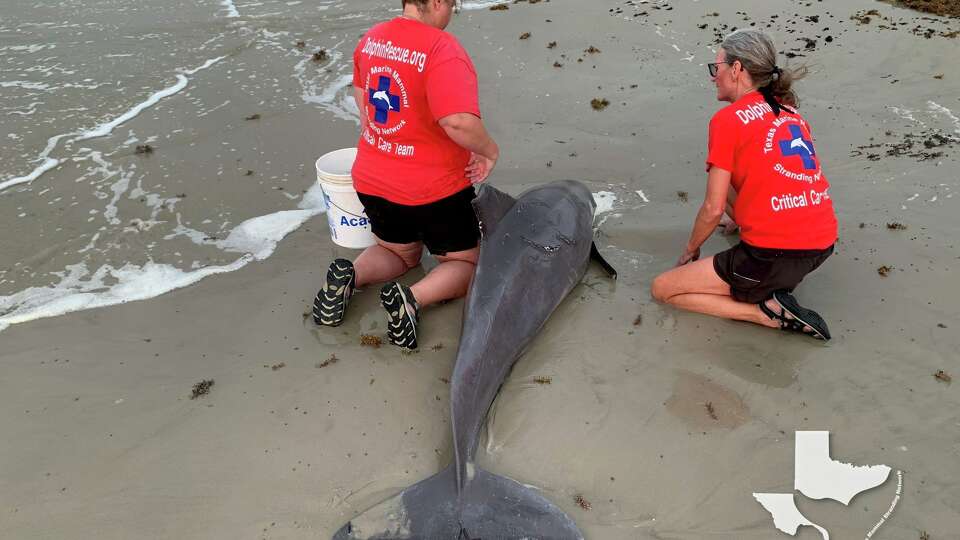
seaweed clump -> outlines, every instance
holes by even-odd
[[[360,342],[361,345],[371,347],[376,349],[380,348],[382,344],[382,339],[378,336],[366,334],[361,335]]]
[[[960,17],[960,4],[955,0],[883,0],[889,3],[912,9],[920,12],[929,13],[941,16],[956,17]]]
[[[323,361],[316,364],[316,368],[320,369],[336,363],[340,360],[338,358],[335,354],[331,354],[331,355],[328,359]]]
[[[215,383],[213,379],[208,380],[203,380],[197,383],[193,386],[191,395],[189,399],[195,399],[204,395],[208,394]]]
[[[591,100],[591,105],[594,110],[600,111],[608,107],[610,103],[607,99],[603,98],[595,98]]]

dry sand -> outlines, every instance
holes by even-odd
[[[792,491],[794,430],[831,430],[833,457],[859,464],[885,464],[904,471],[903,499],[875,539],[956,538],[960,525],[960,387],[933,378],[937,369],[960,375],[960,287],[958,144],[927,148],[935,130],[960,137],[960,40],[942,36],[960,28],[958,20],[932,19],[878,2],[696,2],[643,3],[552,1],[461,14],[451,27],[472,54],[481,77],[481,99],[488,125],[505,152],[492,181],[509,191],[557,178],[575,178],[618,196],[614,212],[600,217],[599,243],[622,275],[614,285],[595,268],[561,307],[507,381],[491,413],[481,466],[538,487],[572,516],[589,539],[770,539],[779,535],[751,492]],[[156,299],[13,326],[0,336],[0,487],[0,538],[197,538],[325,538],[358,512],[439,469],[451,460],[447,383],[456,354],[461,302],[428,310],[424,318],[420,353],[360,346],[360,334],[381,334],[385,324],[372,289],[358,295],[343,328],[319,330],[304,316],[331,257],[351,254],[330,244],[322,215],[286,239],[271,259]],[[741,324],[682,313],[655,304],[647,293],[651,278],[676,260],[703,192],[706,123],[718,106],[702,63],[712,61],[713,36],[752,22],[767,27],[815,70],[799,88],[842,222],[837,255],[798,289],[800,300],[826,315],[836,338],[828,345]],[[301,141],[320,136],[329,149],[354,144],[355,125],[309,111],[262,120],[261,151],[287,154],[273,162],[309,186],[316,146]],[[798,498],[800,509],[839,539],[862,539],[891,503],[895,482],[855,498],[850,507]],[[215,380],[208,394],[190,399],[195,382]],[[704,251],[722,250],[727,239],[714,238]],[[594,97],[610,101],[602,112],[590,107]],[[894,147],[912,134],[914,148]],[[797,538],[818,538],[810,528]]]

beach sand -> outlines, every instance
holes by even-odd
[[[552,179],[573,178],[612,196],[612,210],[598,216],[598,244],[621,275],[611,283],[596,266],[563,304],[507,379],[489,417],[479,465],[538,488],[572,517],[588,539],[766,539],[778,537],[770,516],[752,497],[753,492],[792,492],[794,430],[830,430],[834,459],[861,465],[884,464],[903,472],[902,499],[875,539],[955,538],[960,527],[960,387],[934,378],[938,369],[960,376],[958,161],[960,146],[960,40],[948,37],[960,24],[865,0],[800,4],[787,1],[634,3],[550,1],[461,13],[450,28],[470,51],[480,75],[482,111],[504,154],[490,182],[512,193]],[[328,537],[350,518],[451,462],[448,382],[457,350],[462,301],[426,310],[418,353],[360,346],[361,334],[383,335],[385,323],[374,286],[356,296],[342,328],[317,328],[306,315],[330,259],[355,253],[333,246],[322,214],[285,238],[271,258],[153,299],[14,325],[0,334],[0,486],[0,538],[64,538],[291,539]],[[652,278],[675,263],[703,194],[706,125],[718,104],[703,63],[713,61],[714,37],[752,22],[771,31],[783,48],[814,68],[798,88],[842,225],[836,255],[797,289],[798,299],[826,316],[835,338],[827,344],[738,323],[678,312],[652,302],[648,290]],[[323,151],[356,144],[356,124],[310,107],[243,123],[251,108],[228,109],[237,122],[219,132],[187,135],[198,145],[152,154],[149,162],[187,178],[225,141],[240,150],[238,158],[270,160],[250,168],[289,178],[289,189],[304,191],[313,184],[312,161]],[[885,485],[855,498],[849,507],[797,497],[799,509],[838,539],[863,539],[886,512],[898,487],[894,473]],[[274,210],[252,187],[237,191],[197,186],[205,197],[246,197],[261,215]],[[203,379],[216,381],[207,394],[191,399],[191,388]],[[706,255],[724,249],[732,239],[713,237],[704,248]],[[796,538],[818,539],[818,532],[805,527]],[[251,47],[241,53],[254,64],[260,51]],[[610,102],[602,111],[590,107],[594,98]]]

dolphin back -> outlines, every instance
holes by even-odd
[[[451,381],[451,414],[459,485],[467,484],[467,463],[473,461],[479,434],[489,409],[511,368],[566,296],[580,281],[589,263],[592,243],[592,224],[595,205],[590,191],[580,182],[560,181],[536,187],[524,193],[508,208],[502,197],[489,190],[479,192],[475,205],[494,226],[483,236],[476,272],[465,304],[464,319],[457,357]]]
[[[511,479],[478,469],[473,479],[458,499],[455,472],[451,466],[440,473],[416,484],[397,495],[359,515],[345,525],[333,536],[333,540],[512,540],[528,539],[582,540],[582,536],[574,523],[565,513],[535,491]]]

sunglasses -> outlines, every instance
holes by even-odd
[[[718,72],[719,66],[721,64],[727,64],[731,65],[737,61],[723,61],[725,62],[713,63],[708,63],[707,66],[710,77],[716,77]]]

